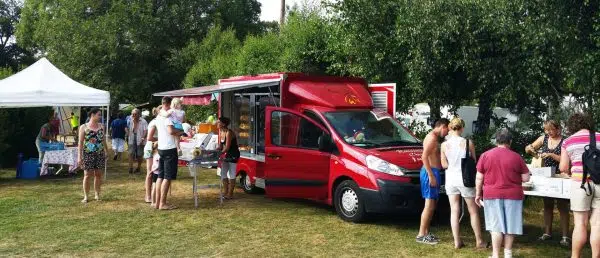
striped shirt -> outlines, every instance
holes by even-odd
[[[583,169],[582,156],[585,150],[585,148],[590,142],[590,134],[588,130],[580,130],[580,131],[567,138],[563,143],[563,148],[567,151],[571,164],[571,176],[572,180],[581,182],[583,177]],[[599,149],[600,145],[600,133],[596,133],[596,144]],[[589,181],[589,174],[588,179]]]

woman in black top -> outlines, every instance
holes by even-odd
[[[237,161],[239,160],[240,154],[239,148],[236,137],[233,131],[229,129],[230,119],[225,117],[220,117],[217,124],[219,131],[219,148],[222,152],[221,157],[222,162],[221,167],[221,178],[225,192],[225,199],[232,199],[235,185],[236,172]]]
[[[526,147],[526,152],[536,156],[539,149],[541,152],[540,157],[542,158],[544,167],[551,167],[555,168],[555,173],[560,174],[558,167],[560,160],[563,138],[561,132],[561,127],[559,123],[553,120],[544,121],[544,129],[545,135],[541,136],[533,143]],[[569,200],[544,197],[544,234],[538,239],[543,241],[551,239],[554,202],[556,201],[560,216],[560,223],[562,234],[562,239],[559,244],[566,246],[570,246],[569,229]]]

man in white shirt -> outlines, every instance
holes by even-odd
[[[137,161],[137,166],[135,172],[136,174],[140,173],[140,167],[143,160],[143,150],[145,143],[148,128],[148,124],[144,119],[140,117],[141,113],[139,109],[135,108],[132,112],[132,120],[128,124],[126,129],[126,133],[128,136],[129,167],[129,174],[134,173],[133,166],[133,160]]]
[[[175,129],[170,119],[161,116],[157,116],[155,123],[156,130],[158,134],[158,151],[160,156],[159,167],[160,173],[156,182],[157,188],[161,190],[157,192],[157,200],[159,200],[154,208],[165,210],[175,209],[177,206],[167,204],[167,194],[171,185],[171,181],[176,179],[178,166],[177,140],[183,133]],[[162,102],[162,108],[167,112],[170,108],[172,97],[163,97]]]

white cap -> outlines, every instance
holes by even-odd
[[[182,126],[184,132],[187,133],[191,131],[191,125],[187,123],[183,123]]]

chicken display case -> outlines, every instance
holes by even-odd
[[[264,154],[265,148],[265,110],[267,106],[276,106],[279,102],[279,93],[249,92],[241,93],[237,92],[231,93],[222,93],[222,116],[229,117],[231,121],[230,129],[234,132],[237,138],[240,151],[242,155],[247,154],[251,155],[260,154]],[[232,101],[225,101],[228,99]]]

